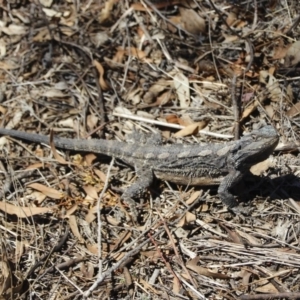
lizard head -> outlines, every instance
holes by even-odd
[[[240,170],[246,170],[257,163],[263,161],[269,157],[272,153],[277,145],[279,141],[279,136],[274,127],[269,125],[267,125],[244,136],[238,141],[231,150],[228,158],[230,163],[235,166],[235,169]]]

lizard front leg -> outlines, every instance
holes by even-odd
[[[235,207],[239,204],[238,203],[235,199],[233,194],[230,191],[234,186],[240,182],[242,178],[244,173],[240,171],[236,170],[231,170],[228,175],[226,175],[224,179],[222,181],[218,189],[218,193],[223,203],[230,209],[235,212],[238,212],[238,209]]]
[[[137,222],[138,213],[136,207],[136,202],[134,199],[141,195],[152,183],[153,181],[153,172],[150,166],[143,166],[142,168],[135,166],[137,167],[135,167],[138,178],[136,181],[125,190],[121,197],[124,201],[129,206],[132,216],[133,221]]]

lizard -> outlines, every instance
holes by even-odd
[[[137,180],[123,192],[121,197],[129,206],[134,221],[137,220],[138,215],[134,199],[153,183],[154,176],[159,179],[169,181],[177,184],[206,186],[219,185],[218,190],[218,194],[223,203],[231,210],[236,213],[240,213],[238,203],[231,191],[249,171],[252,166],[268,158],[272,153],[279,141],[279,137],[274,127],[270,125],[266,125],[259,129],[253,131],[249,134],[242,136],[239,140],[222,143],[190,144],[176,144],[162,145],[158,143],[137,143],[133,144],[115,140],[95,139],[75,139],[56,137],[52,138],[55,147],[66,150],[85,152],[91,152],[97,154],[101,154],[117,158],[134,167],[137,175]],[[21,140],[50,145],[50,139],[47,135],[43,135],[10,129],[0,128],[0,135],[10,136]]]

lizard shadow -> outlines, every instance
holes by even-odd
[[[252,201],[256,199],[264,199],[270,201],[278,199],[286,199],[291,198],[296,201],[300,201],[300,178],[292,174],[288,174],[277,177],[272,179],[267,176],[263,177],[254,175],[251,173],[249,173],[235,186],[230,190],[237,199],[239,203],[243,203],[248,204]],[[212,196],[218,196],[218,185],[214,186],[206,187],[198,187],[198,189],[209,189]],[[151,188],[152,193],[156,195],[156,196],[163,191],[163,188],[158,188],[155,184],[155,189]],[[176,189],[176,184],[170,183],[170,185]]]
[[[292,174],[288,174],[277,177],[272,179],[269,177],[263,177],[252,175],[247,176],[242,180],[241,184],[233,189],[234,194],[239,198],[239,202],[244,202],[246,203],[253,200],[258,197],[261,198],[268,198],[270,201],[278,199],[286,199],[291,198],[296,201],[300,201],[300,178]]]

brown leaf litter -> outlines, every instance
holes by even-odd
[[[274,125],[280,135],[280,144],[271,158],[252,168],[252,173],[237,188],[238,199],[253,210],[244,218],[235,217],[226,210],[216,194],[216,188],[183,187],[157,181],[138,201],[140,224],[131,223],[129,210],[120,199],[121,191],[135,180],[135,173],[125,165],[106,157],[56,150],[52,142],[50,148],[43,145],[29,144],[4,137],[0,138],[1,197],[0,202],[1,255],[0,264],[1,269],[0,292],[4,299],[163,299],[299,299],[300,248],[299,243],[300,220],[299,91],[300,33],[298,1],[235,1],[207,0],[80,1],[80,5],[71,1],[1,1],[0,42],[0,102],[1,126],[26,131],[46,134],[53,143],[53,136],[116,139],[130,142],[130,133],[139,131],[144,142],[155,138],[152,131],[159,131],[165,143],[198,143],[223,142],[266,123]]]

